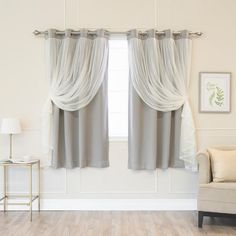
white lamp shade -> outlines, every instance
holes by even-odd
[[[21,133],[21,127],[19,119],[15,118],[6,118],[2,119],[1,129],[1,133],[4,134],[16,134]]]

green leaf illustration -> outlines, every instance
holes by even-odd
[[[224,93],[223,89],[219,88],[221,87],[216,86],[216,97],[215,104],[221,107],[223,105],[224,97]]]

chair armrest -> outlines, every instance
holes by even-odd
[[[209,153],[206,151],[202,151],[197,154],[197,158],[199,169],[199,184],[206,184],[211,182],[211,169]]]

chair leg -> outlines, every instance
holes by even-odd
[[[199,211],[198,211],[198,228],[202,228],[204,213],[205,212]]]

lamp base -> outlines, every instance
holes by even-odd
[[[12,159],[12,134],[10,134],[10,154],[9,159]]]

